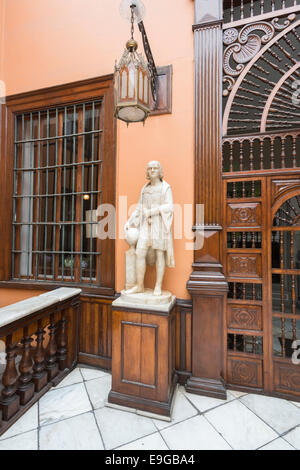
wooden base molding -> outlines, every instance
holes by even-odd
[[[144,310],[136,306],[128,308],[117,305],[112,307],[113,314],[112,345],[112,388],[107,402],[165,416],[171,416],[172,401],[177,380],[177,375],[175,371],[175,359],[176,337],[175,331],[176,309],[175,305],[171,307],[169,311],[153,310]]]
[[[157,402],[153,400],[131,396],[131,395],[122,394],[117,392],[110,391],[108,398],[108,402],[114,404],[136,409],[151,413],[168,417],[170,417],[172,413],[172,408],[174,403],[173,399],[176,388],[176,383],[174,382],[171,389],[170,396],[168,402]]]
[[[212,397],[226,400],[227,396],[226,391],[225,384],[223,379],[217,380],[210,379],[197,377],[190,377],[187,381],[185,388],[187,392]]]

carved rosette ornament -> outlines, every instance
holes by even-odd
[[[235,28],[226,29],[223,34],[223,43],[227,46],[224,51],[223,62],[223,67],[225,74],[222,81],[227,84],[227,85],[223,92],[223,96],[228,96],[235,83],[236,77],[238,77],[244,69],[246,64],[256,56],[260,50],[262,46],[269,42],[274,36],[276,31],[281,31],[288,27],[295,18],[294,14],[288,16],[288,18],[284,20],[283,24],[279,24],[279,18],[275,18],[270,22],[259,22],[245,26],[239,31]],[[258,32],[264,33],[260,36]]]

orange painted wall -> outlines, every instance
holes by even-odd
[[[120,58],[126,41],[130,34],[130,25],[120,17],[119,10],[120,0],[0,0],[5,7],[3,58],[3,66],[0,70],[0,79],[5,80],[8,95],[112,73],[115,59]],[[148,118],[144,128],[141,124],[132,125],[127,129],[125,124],[118,122],[117,133],[117,197],[127,195],[129,205],[137,202],[141,188],[145,181],[145,166],[149,160],[156,159],[162,163],[166,181],[171,184],[175,203],[193,204],[193,93],[193,38],[192,27],[194,15],[194,2],[190,0],[144,0],[147,12],[144,21],[157,67],[173,64],[173,114]],[[166,270],[164,288],[169,289],[179,298],[188,298],[185,285],[191,271],[193,252],[185,250],[186,239],[174,241],[176,268]],[[116,239],[116,290],[121,291],[124,283],[124,254],[127,247],[125,241]],[[142,49],[140,33],[136,27],[135,35]],[[153,272],[147,274],[148,282],[153,281]]]

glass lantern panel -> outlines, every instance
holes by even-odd
[[[147,105],[148,103],[148,89],[149,85],[148,81],[148,77],[146,74],[144,77],[144,101]]]
[[[129,78],[128,97],[130,98],[134,98],[135,92],[135,75],[136,69],[133,63],[130,63],[128,67],[129,73]]]
[[[127,107],[121,108],[119,111],[119,118],[127,122],[139,122],[144,120],[145,118],[145,112],[141,109],[135,106],[129,106]]]
[[[121,83],[122,83],[121,95],[121,99],[126,99],[127,97],[127,75],[128,77],[127,70],[125,69],[123,69],[122,74],[122,79]]]
[[[141,69],[139,72],[139,100],[143,101],[143,75]]]

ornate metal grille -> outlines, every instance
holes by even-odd
[[[100,281],[100,241],[97,235],[97,209],[101,203],[101,172],[103,129],[102,105],[100,100],[62,107],[50,108],[15,116],[15,157],[14,161],[13,234],[12,267],[13,279],[85,283],[92,284]]]

